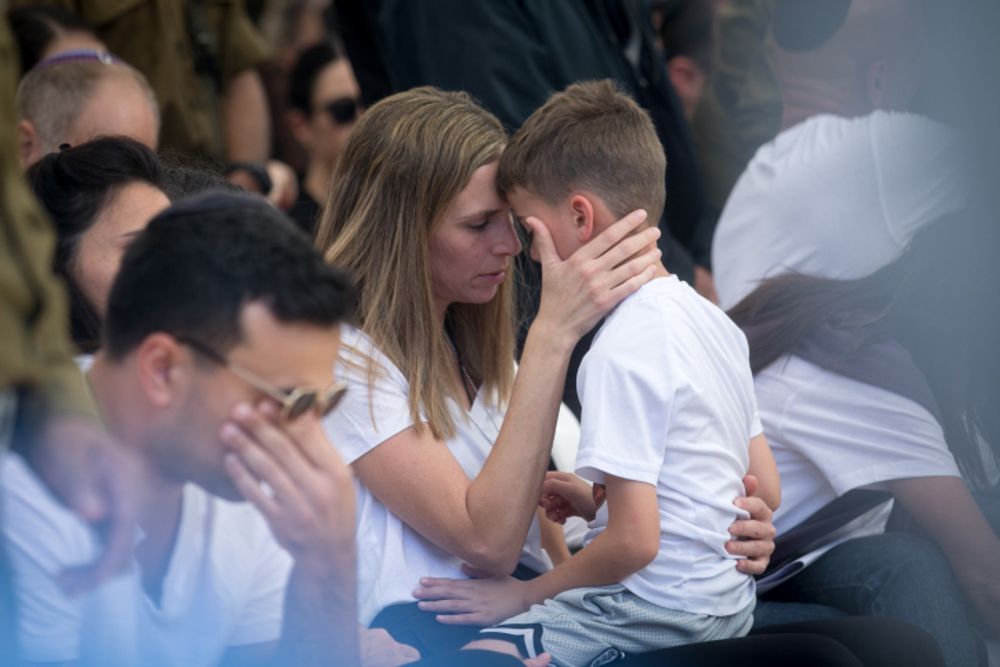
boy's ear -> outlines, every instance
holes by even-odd
[[[574,194],[570,200],[570,208],[572,217],[572,221],[578,237],[582,243],[586,243],[591,239],[594,233],[594,208],[592,203],[588,198],[581,194]]]

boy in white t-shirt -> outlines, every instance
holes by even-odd
[[[774,509],[779,501],[778,475],[758,419],[746,339],[725,314],[659,265],[656,278],[624,301],[606,318],[580,368],[577,384],[582,404],[582,433],[576,472],[594,486],[567,474],[549,474],[541,502],[556,521],[574,513],[592,520],[606,495],[606,513],[594,524],[584,549],[537,580],[510,585],[511,611],[528,610],[490,629],[469,646],[534,657],[547,652],[558,665],[604,664],[624,656],[675,645],[744,635],[752,625],[754,580],[737,569],[737,559],[726,551],[730,525],[738,513],[731,500],[743,493],[747,472],[759,480],[757,494]],[[547,239],[536,234],[531,253],[543,262],[566,256],[632,208],[645,208],[651,221],[658,221],[664,203],[664,153],[648,115],[609,81],[573,85],[549,99],[515,134],[500,163],[498,185],[507,195],[516,217],[538,217],[548,231]]]

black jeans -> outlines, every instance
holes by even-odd
[[[892,619],[869,617],[852,617],[775,626],[753,631],[748,637],[664,649],[633,657],[619,663],[623,667],[719,667],[731,665],[735,667],[943,667],[944,661],[936,642],[924,631],[912,625]]]
[[[944,660],[934,639],[917,627],[894,619],[871,617],[851,617],[773,626],[754,630],[748,637],[674,647],[631,657],[619,663],[623,667],[722,667],[728,665],[739,667],[944,667]],[[415,647],[424,658],[418,665],[485,664],[468,658],[468,652],[459,652],[461,647],[478,637],[478,626],[451,626],[438,623],[434,613],[421,611],[413,603],[392,606],[380,613],[371,626],[385,628],[397,641]]]

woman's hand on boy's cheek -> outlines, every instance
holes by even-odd
[[[749,519],[738,519],[728,529],[733,537],[726,545],[726,549],[730,554],[744,557],[737,561],[737,569],[747,574],[762,574],[766,569],[775,547],[774,541],[776,530],[772,522],[772,511],[763,500],[755,497],[738,497],[733,504],[751,514]]]

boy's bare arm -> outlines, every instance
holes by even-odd
[[[563,527],[558,523],[547,518],[543,509],[539,508],[536,512],[536,516],[540,530],[541,544],[555,567],[572,557],[566,542]]]
[[[438,613],[437,620],[444,624],[492,625],[526,610],[533,604],[541,602],[569,589],[618,583],[650,562],[658,553],[660,538],[659,514],[655,486],[608,476],[606,480],[608,508],[608,527],[583,549],[540,577],[529,581],[523,581],[509,577],[495,577],[460,580],[452,579],[424,578],[413,594],[419,601],[420,610]],[[484,575],[465,568],[466,574],[475,577]],[[579,480],[585,487],[587,495],[591,493],[589,485]]]
[[[593,587],[617,583],[644,567],[654,559],[659,550],[660,528],[656,489],[653,485],[624,479],[608,475],[605,482],[608,510],[608,524],[606,529],[585,548],[554,569],[526,583],[527,603],[541,602],[567,590],[584,587]]]
[[[750,494],[763,500],[769,506],[772,511],[777,510],[780,504],[781,498],[779,473],[771,451],[764,434],[762,433],[750,439],[749,448],[749,473],[757,478],[758,484],[756,492]]]

